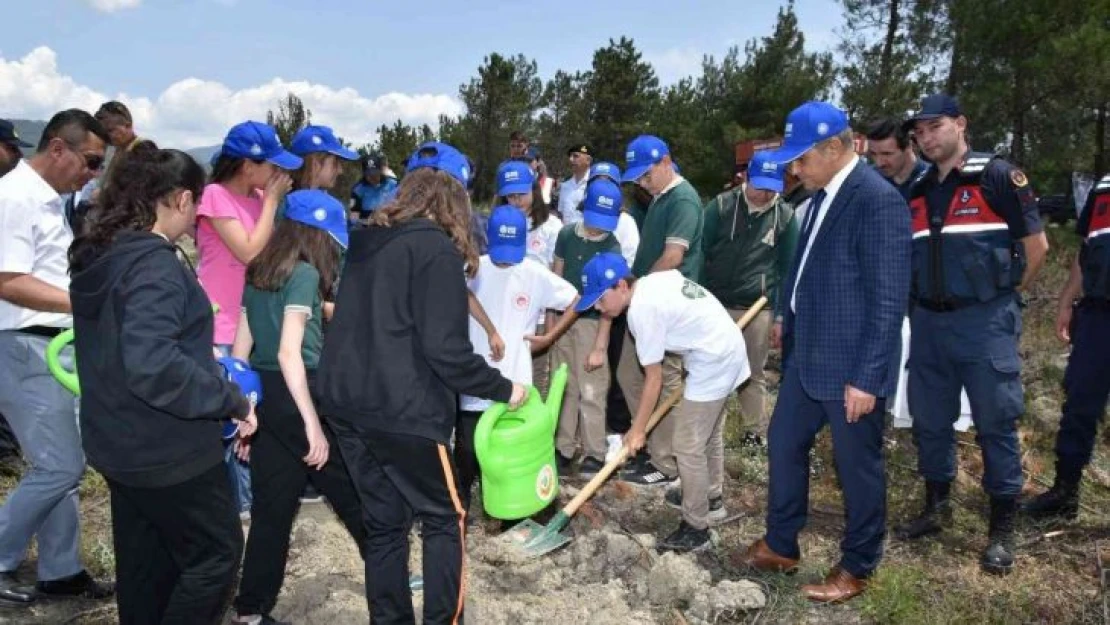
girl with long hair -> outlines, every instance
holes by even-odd
[[[214,342],[216,352],[223,357],[229,355],[238,324],[247,264],[257,256],[270,240],[275,224],[275,215],[292,182],[286,171],[299,168],[303,160],[283,149],[274,127],[259,122],[247,121],[232,127],[226,136],[197,210],[196,240],[199,259],[198,276],[212,303],[217,305]],[[229,476],[234,486],[242,518],[249,519],[250,501],[249,469],[234,457],[232,445],[227,445],[225,455]]]
[[[462,612],[465,511],[457,488],[456,468],[449,451],[459,393],[520,405],[525,399],[525,388],[505,378],[474,351],[468,337],[466,276],[474,277],[479,261],[469,233],[470,207],[465,186],[470,172],[464,156],[448,145],[432,143],[422,146],[412,157],[394,200],[372,214],[370,227],[352,233],[346,264],[319,368],[321,404],[331,423],[361,499],[368,536],[365,553],[368,603],[375,622],[415,622],[408,576],[409,534],[414,518],[421,520],[424,564],[424,623],[460,622]]]
[[[258,425],[249,401],[222,374],[212,355],[214,321],[210,303],[192,271],[179,261],[173,242],[193,228],[197,202],[204,188],[204,171],[190,156],[175,150],[156,150],[127,157],[99,196],[102,209],[87,231],[75,240],[69,252],[76,352],[82,387],[80,416],[83,445],[90,464],[106,478],[110,493],[120,622],[125,625],[169,622],[218,623],[238,567],[243,537],[232,490],[222,464],[220,419],[238,419],[241,434],[250,435]]]
[[[292,525],[298,506],[298,498],[310,481],[329,501],[361,550],[365,535],[357,494],[327,422],[318,411],[313,396],[322,343],[323,303],[330,298],[338,276],[341,251],[348,242],[345,211],[340,202],[321,190],[294,191],[285,200],[285,218],[280,221],[267,247],[248,265],[241,317],[232,355],[248,362],[261,378],[263,400],[258,411],[267,428],[240,445],[240,455],[250,457],[253,514],[233,623],[248,625],[274,623],[269,613],[275,606],[283,581]]]

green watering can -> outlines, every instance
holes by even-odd
[[[564,362],[554,373],[546,403],[534,387],[530,387],[527,401],[518,410],[509,410],[505,403],[496,403],[484,412],[478,423],[475,435],[475,450],[482,472],[482,498],[486,513],[493,518],[512,520],[526,518],[546,508],[558,494],[559,484],[555,458],[554,438],[568,375],[567,366]]]
[[[49,371],[61,385],[76,396],[80,396],[80,387],[76,370],[72,371],[67,370],[61,365],[59,356],[62,350],[74,340],[74,332],[72,328],[60,333],[48,343],[45,353],[46,363]],[[76,368],[76,357],[74,357],[74,365]]]

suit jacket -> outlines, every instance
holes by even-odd
[[[807,241],[802,237],[780,299],[783,316],[784,360],[798,367],[802,386],[809,395],[820,401],[841,401],[847,384],[880,398],[895,394],[901,347],[901,329],[909,297],[911,270],[911,229],[909,207],[898,191],[862,160],[856,164],[833,199],[815,239],[799,281],[797,272]],[[796,282],[796,311],[790,310],[791,290]]]

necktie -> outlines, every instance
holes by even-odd
[[[809,206],[802,232],[802,241],[806,244],[808,243],[819,212],[826,195],[823,189],[815,193]],[[803,251],[806,246],[802,245]]]

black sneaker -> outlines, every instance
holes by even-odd
[[[56,580],[40,581],[35,585],[39,594],[50,596],[57,596],[80,597],[92,599],[103,599],[111,596],[115,593],[114,584],[107,582],[97,582],[87,571],[83,570],[72,576]]]
[[[678,552],[695,552],[705,550],[711,546],[711,542],[708,528],[699,530],[682,521],[677,529],[660,543],[660,549]]]
[[[709,500],[709,511],[707,516],[707,520],[711,525],[727,518],[727,510],[725,509],[722,497],[711,497]],[[681,510],[682,504],[682,497],[681,488],[673,488],[667,490],[664,497],[665,503],[670,507]]]
[[[605,465],[604,463],[592,457],[587,456],[582,461],[579,466],[578,472],[580,476],[587,477],[591,477],[597,474]]]
[[[626,471],[621,474],[620,479],[624,481],[639,485],[652,486],[659,486],[673,483],[678,478],[675,476],[668,476],[657,469],[652,463],[649,462],[642,465],[635,466]]]
[[[559,476],[565,476],[570,472],[573,460],[572,458],[568,458],[556,451],[556,466]]]
[[[300,504],[309,504],[322,503],[325,501],[325,497],[316,490],[310,481],[306,486],[300,498]]]
[[[36,592],[34,586],[21,583],[14,572],[0,572],[0,605],[8,604],[13,605],[25,605],[33,603],[36,598]]]

